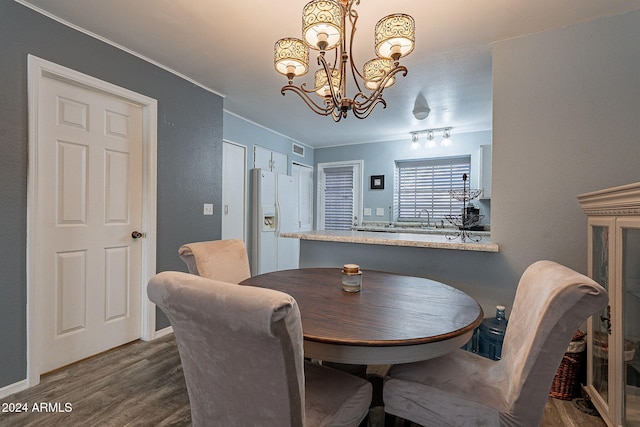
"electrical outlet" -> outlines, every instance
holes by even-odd
[[[370,208],[364,208],[364,216],[371,216],[372,214],[372,209]]]
[[[376,216],[384,216],[385,212],[384,208],[376,208]]]
[[[203,215],[213,215],[214,211],[214,209],[213,204],[211,204],[205,203],[203,209]]]

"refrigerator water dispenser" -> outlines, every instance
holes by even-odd
[[[263,221],[262,222],[262,231],[270,232],[269,231],[275,232],[276,228],[276,217],[275,212],[272,207],[263,207],[262,210]]]

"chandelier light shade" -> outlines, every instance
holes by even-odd
[[[342,21],[343,19],[341,6],[334,1],[327,0],[321,1],[312,1],[305,6],[303,10],[303,37],[310,48],[318,50],[330,50],[336,47],[342,39]]]
[[[377,58],[364,63],[363,72],[366,87],[370,90],[375,90],[384,78],[393,68],[393,63],[391,59]],[[395,77],[388,79],[385,88],[389,87],[395,83]]]
[[[327,75],[324,69],[318,69],[315,74],[315,79],[316,94],[322,97],[326,96],[330,96],[331,91],[327,77]],[[331,72],[331,84],[333,87],[333,91],[337,93],[339,91],[340,79],[340,71],[332,67]]]
[[[415,43],[415,24],[414,20],[411,16],[404,14],[394,14],[381,19],[377,24],[375,28],[375,47],[377,55],[383,58],[390,58],[396,61],[401,57],[407,56],[413,51]]]
[[[308,51],[305,44],[301,40],[294,38],[285,38],[277,41],[275,47],[275,54],[274,61],[275,69],[280,73],[286,75],[291,79],[296,76],[302,76],[308,72]]]
[[[294,92],[316,113],[325,116],[331,116],[335,122],[347,117],[350,110],[355,117],[362,119],[367,117],[379,103],[386,109],[386,102],[382,96],[383,89],[394,85],[398,73],[407,74],[407,68],[399,64],[399,59],[413,52],[415,37],[415,22],[411,16],[404,14],[394,14],[381,19],[375,27],[374,47],[377,57],[367,62],[362,68],[362,73],[353,61],[352,46],[355,36],[358,14],[353,5],[359,5],[361,0],[312,0],[304,6],[302,14],[302,40],[294,38],[284,38],[275,43],[274,62],[276,71],[286,76],[289,83],[281,88],[281,92],[284,96],[288,90]],[[293,79],[304,75],[309,71],[308,61],[309,49],[318,51],[317,62],[319,68],[314,75],[313,87],[307,87],[306,83],[294,85]],[[347,80],[355,84],[352,95],[348,95]],[[314,92],[323,99],[318,101],[311,97]],[[335,53],[328,59],[327,51]]]

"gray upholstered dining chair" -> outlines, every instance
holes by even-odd
[[[606,290],[586,276],[551,261],[538,261],[527,268],[520,279],[503,343],[501,360],[494,361],[460,349],[432,360],[393,366],[386,377],[383,392],[385,412],[427,426],[536,426],[540,424],[553,379],[573,334],[590,315],[606,306],[608,300]],[[395,417],[387,417],[390,422]]]
[[[249,262],[246,247],[243,241],[238,239],[229,239],[225,240],[221,240],[197,242],[185,244],[180,247],[178,251],[179,255],[186,264],[189,272],[204,277],[231,283],[239,283],[247,278],[251,277]]]
[[[192,422],[194,426],[266,426],[271,427],[358,426],[367,416],[372,396],[372,386],[366,380],[303,360],[303,339],[299,308],[294,298],[279,291],[249,286],[240,286],[180,272],[162,272],[151,278],[147,288],[148,296],[169,318],[175,334],[190,401]]]

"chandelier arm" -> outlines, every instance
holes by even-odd
[[[358,103],[361,107],[366,108],[377,99],[382,99],[382,94],[386,86],[387,82],[395,76],[395,74],[402,72],[405,77],[407,73],[407,68],[403,66],[398,65],[387,74],[385,76],[379,83],[376,89],[372,91],[368,97],[365,97],[363,93],[359,92],[354,98],[354,100],[359,96],[366,99]],[[385,103],[385,109],[386,107],[386,101]]]
[[[322,56],[327,64],[332,68],[336,68],[338,65],[340,54],[338,46],[337,46],[330,50],[334,53],[333,63],[330,62],[332,61],[327,61],[326,56],[326,50],[323,54],[321,51],[318,55],[318,65],[321,65],[319,57]]]
[[[379,103],[383,104],[383,108],[386,108],[386,101],[381,97],[386,84],[386,82],[396,74],[403,71],[405,76],[407,72],[406,67],[398,66],[388,73],[375,90],[367,97],[362,92],[358,92],[354,97],[352,107],[354,114],[357,118],[366,118]],[[362,101],[358,101],[359,97],[363,99]]]
[[[327,82],[329,87],[330,95],[330,99],[333,104],[334,108],[338,108],[340,101],[341,96],[338,96],[341,94],[337,94],[331,80],[332,74],[330,69],[323,54],[318,54],[318,62],[323,68],[325,72],[325,76],[327,76]],[[340,88],[343,84],[343,76],[341,72],[340,81]],[[327,103],[326,96],[325,97],[325,103]]]
[[[406,76],[408,72],[407,68],[405,66],[399,65],[396,63],[393,69],[388,72],[378,85],[378,88],[381,94],[384,89],[385,89],[388,82],[391,79],[397,74],[401,72],[403,77],[407,77]]]
[[[335,108],[331,105],[326,105],[323,107],[317,104],[312,98],[308,96],[307,92],[299,87],[291,84],[282,87],[281,92],[284,97],[286,91],[291,91],[297,94],[315,113],[325,116],[330,115]]]
[[[357,105],[359,110],[363,110],[367,109],[374,103],[376,103],[376,100],[382,100],[386,104],[383,99],[381,95],[383,91],[377,89],[368,95],[370,96],[365,96],[363,92],[358,92],[354,97],[354,104]],[[357,100],[361,98],[361,102]]]
[[[357,21],[359,16],[356,10],[355,10],[350,7],[354,4],[353,0],[349,5],[347,12],[351,26],[351,31],[349,40],[349,44],[348,55],[351,72],[352,77],[358,92],[362,92],[362,88],[360,86],[360,82],[358,77],[363,81],[365,80],[363,76],[358,69],[355,64],[353,53],[353,44],[355,36],[357,29]],[[359,0],[354,3],[359,5]],[[346,43],[346,39],[344,42]]]
[[[335,123],[339,122],[342,119],[343,115],[343,114],[340,110],[336,109],[333,109],[331,112],[331,116]],[[346,118],[346,115],[345,116]]]
[[[379,97],[372,101],[369,105],[365,107],[362,105],[355,105],[352,109],[355,117],[361,119],[367,118],[378,104],[382,104],[384,109],[386,109],[386,102],[383,98]]]
[[[307,93],[309,94],[314,93],[320,88],[315,87],[311,89],[307,89],[307,83],[305,82],[298,86],[298,88],[302,91]]]
[[[360,0],[344,0],[342,1],[347,3],[347,10],[351,10],[353,6],[353,5],[357,5],[356,6],[360,4]]]

